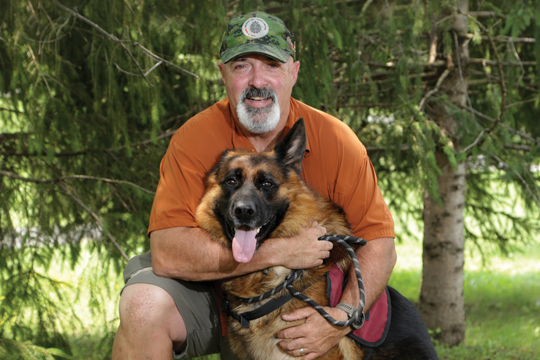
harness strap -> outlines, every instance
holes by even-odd
[[[278,298],[274,298],[270,300],[261,306],[253,310],[245,312],[239,314],[233,310],[231,305],[227,298],[224,292],[222,295],[222,306],[221,308],[223,312],[232,317],[240,323],[242,327],[249,328],[249,322],[264,316],[276,310],[294,298],[290,293],[288,293]],[[301,290],[303,291],[308,288],[312,284],[308,284]]]
[[[249,328],[251,320],[255,320],[272,312],[282,306],[293,298],[291,294],[287,294],[279,298],[272,299],[267,302],[263,305],[251,311],[245,312],[238,314],[233,310],[231,305],[223,293],[222,304],[222,310],[228,315],[232,317],[240,323],[243,328]]]
[[[330,316],[320,305],[310,298],[300,293],[308,288],[311,284],[307,285],[300,291],[296,290],[291,284],[302,274],[303,270],[292,270],[284,282],[273,289],[259,296],[249,298],[235,297],[240,301],[244,303],[249,303],[258,302],[263,300],[286,288],[290,293],[281,297],[272,299],[263,305],[253,310],[239,314],[235,312],[226,297],[224,292],[222,296],[222,310],[228,315],[232,317],[240,323],[242,327],[249,328],[250,321],[266,315],[279,308],[292,299],[293,296],[307,303],[313,307],[328,321],[334,325],[344,327],[352,326],[353,328],[358,329],[362,326],[365,320],[365,314],[362,312],[365,304],[365,293],[358,261],[356,254],[352,248],[348,243],[354,244],[362,246],[366,244],[366,240],[349,236],[335,235],[326,235],[318,239],[338,243],[345,248],[353,260],[359,288],[360,290],[360,303],[357,311],[346,321],[339,321]]]

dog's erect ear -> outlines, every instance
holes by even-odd
[[[211,168],[207,174],[207,181],[213,174],[214,176],[217,172],[219,168],[220,169],[226,161],[227,160],[227,156],[231,151],[230,149],[226,149],[222,154],[218,162]]]
[[[294,125],[281,142],[276,145],[275,150],[278,159],[287,166],[294,167],[301,171],[302,165],[302,161],[306,148],[307,141],[306,130],[303,118],[300,118]]]

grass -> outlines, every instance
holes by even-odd
[[[464,287],[467,329],[465,344],[451,348],[437,344],[437,350],[441,359],[488,359],[492,360],[505,359],[540,359],[540,281],[540,261],[540,245],[536,244],[505,256],[498,254],[491,255],[484,265],[480,256],[466,255]],[[412,301],[418,301],[421,278],[421,247],[419,243],[399,244],[397,248],[399,259],[394,273],[391,278],[390,283]]]
[[[491,360],[514,359],[526,360],[540,359],[540,280],[540,244],[524,248],[522,252],[515,252],[506,257],[498,254],[491,254],[484,265],[480,257],[468,254],[466,258],[465,285],[466,318],[467,324],[466,342],[460,346],[451,348],[441,345],[435,345],[441,359],[487,359]],[[57,264],[50,269],[50,274],[72,286],[77,292],[72,294],[66,289],[66,299],[71,308],[61,320],[62,329],[69,339],[74,359],[97,360],[109,359],[115,334],[118,324],[117,306],[119,299],[119,292],[123,284],[122,278],[111,271],[105,276],[96,276],[104,272],[100,268],[99,259],[86,250],[82,259],[76,267],[72,269],[62,264]],[[418,301],[421,276],[421,244],[411,240],[408,244],[397,244],[398,263],[389,283],[414,302]],[[196,359],[205,360],[219,360],[219,354]],[[71,314],[76,314],[79,320],[75,321]]]

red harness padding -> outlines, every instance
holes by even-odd
[[[387,289],[385,290],[366,315],[365,322],[361,328],[353,332],[348,334],[348,336],[363,345],[371,347],[378,347],[386,338],[390,324],[390,317],[391,313],[390,300]],[[341,297],[345,278],[343,274],[335,264],[327,274],[327,296],[329,300],[330,306],[334,307],[338,304]],[[214,282],[214,287],[217,295],[217,299],[221,323],[222,336],[227,336],[228,316],[221,310],[222,300],[222,291],[218,282]]]
[[[371,347],[376,347],[382,344],[386,338],[390,326],[391,310],[390,298],[386,289],[372,306],[366,315],[366,319],[362,327],[354,332],[348,334],[348,336],[363,345]],[[344,275],[335,264],[327,274],[328,279],[327,284],[327,296],[329,300],[330,306],[334,307],[338,304],[342,294],[344,279]]]

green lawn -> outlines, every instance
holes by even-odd
[[[466,256],[464,293],[465,297],[467,330],[465,344],[452,348],[436,346],[441,359],[502,359],[540,359],[540,260],[540,244],[525,248],[506,257],[499,255],[491,255],[484,266],[478,256]],[[399,260],[389,284],[399,290],[413,302],[418,302],[421,274],[421,250],[419,244],[401,244],[397,246]]]
[[[515,252],[506,257],[499,255],[491,255],[484,266],[479,256],[466,256],[465,292],[467,331],[465,344],[452,348],[436,345],[441,359],[488,359],[492,360],[505,359],[540,359],[540,260],[540,244],[524,248],[522,252]],[[70,308],[59,318],[59,326],[69,339],[74,359],[102,360],[109,359],[115,332],[118,325],[117,305],[119,298],[119,291],[123,284],[122,279],[111,271],[107,276],[97,276],[102,273],[99,258],[86,251],[82,260],[73,270],[63,264],[51,267],[49,273],[57,279],[66,283],[64,298],[65,304]],[[421,276],[421,244],[416,242],[405,244],[398,244],[398,263],[389,283],[414,302],[418,300]],[[218,355],[201,358],[209,360],[220,360]]]

